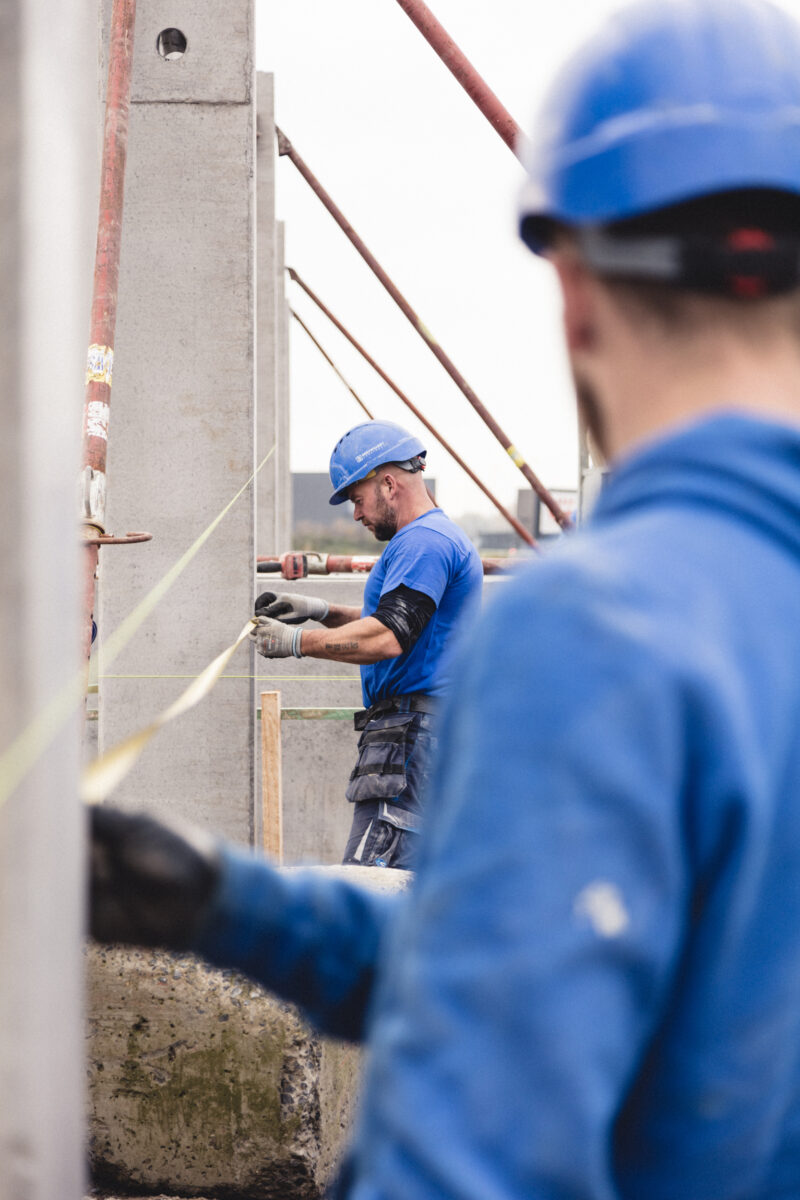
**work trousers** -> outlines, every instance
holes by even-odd
[[[388,712],[372,718],[364,727],[359,740],[359,755],[347,788],[347,799],[354,804],[353,821],[343,860],[344,864],[351,864],[408,869],[413,867],[419,839],[428,780],[437,742],[435,734],[435,714],[427,712]]]

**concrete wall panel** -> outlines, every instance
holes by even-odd
[[[252,1],[162,5],[143,0],[137,18],[134,96],[130,124],[117,336],[108,457],[108,529],[147,529],[155,535],[151,544],[102,552],[100,634],[106,638],[181,556],[247,480],[254,463],[254,188],[255,132],[252,94]],[[236,636],[252,610],[253,488],[247,490],[118,660],[99,668],[99,746],[104,750],[152,719]],[[248,645],[240,650],[229,671],[241,677],[224,682],[202,706],[158,736],[114,798],[116,803],[184,816],[243,843],[251,839],[253,747],[251,653]],[[195,53],[170,63],[158,57],[153,40],[165,23],[183,28]],[[180,96],[165,82],[176,69],[183,72]]]

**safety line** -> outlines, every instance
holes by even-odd
[[[325,681],[348,682],[360,684],[360,675],[336,676],[261,675],[245,674],[229,674],[218,677],[224,680],[251,680],[267,682],[280,680],[301,683],[311,683]],[[103,679],[128,680],[155,680],[178,679],[191,679],[198,678],[199,674],[188,674],[108,674],[98,677]]]
[[[0,809],[34,766],[86,695],[87,671],[83,666],[29,722],[0,755]],[[275,451],[276,443],[269,451],[234,497],[201,534],[179,560],[142,600],[104,644],[104,662],[110,663],[119,655],[174,582],[205,543],[227,513],[254,480]]]
[[[82,774],[80,793],[81,798],[85,803],[96,804],[102,802],[119,784],[131,770],[149,741],[163,726],[195,707],[213,688],[239,645],[248,637],[257,620],[250,618],[233,644],[220,653],[192,682],[187,689],[147,726],[116,745],[87,765]]]

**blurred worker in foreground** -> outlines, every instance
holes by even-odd
[[[436,748],[435,713],[451,682],[450,653],[457,626],[475,616],[479,605],[483,579],[482,564],[470,540],[435,504],[424,484],[426,450],[418,439],[393,422],[367,421],[348,431],[338,442],[331,457],[332,506],[352,501],[354,518],[388,545],[366,579],[362,608],[333,604],[305,594],[264,592],[255,602],[259,627],[251,635],[260,654],[268,658],[297,656],[360,664],[365,710],[355,714],[355,729],[361,731],[357,760],[345,793],[354,806],[353,820],[343,862],[356,865],[411,868],[417,853],[422,816],[422,801]],[[324,629],[299,628],[308,619],[320,621]]]
[[[195,856],[211,876],[180,939],[214,962],[238,965],[302,1005],[321,1028],[369,1043],[362,1113],[338,1195],[354,1200],[612,1200],[775,1200],[800,1196],[800,332],[800,26],[765,0],[654,0],[615,17],[558,82],[539,128],[521,212],[522,238],[559,273],[568,346],[583,414],[613,466],[591,526],[509,583],[478,624],[445,712],[429,822],[412,894],[396,906],[341,884],[284,876],[227,848]],[[146,856],[136,856],[133,825],[105,835],[101,813],[97,844],[112,863],[122,855],[130,875],[99,877],[93,927],[102,938],[123,931],[149,895]],[[143,919],[142,935],[161,938],[160,909]]]

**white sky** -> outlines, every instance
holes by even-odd
[[[574,487],[578,468],[574,407],[562,345],[558,295],[549,268],[531,255],[516,238],[514,208],[523,173],[520,165],[394,0],[261,0],[257,6],[257,68],[275,73],[277,122],[491,412],[549,488]],[[512,512],[524,479],[293,167],[285,158],[278,165],[278,213],[287,224],[287,259]],[[600,19],[621,6],[618,0],[441,0],[427,0],[430,8],[521,126],[528,128],[541,96],[560,65]],[[342,432],[365,417],[295,321],[291,323],[292,470],[326,471],[331,449]],[[296,286],[288,283],[291,302],[375,415],[397,421],[424,436],[440,503],[454,515],[468,511],[495,512],[490,503]],[[800,0],[782,0],[783,6],[800,15]]]

